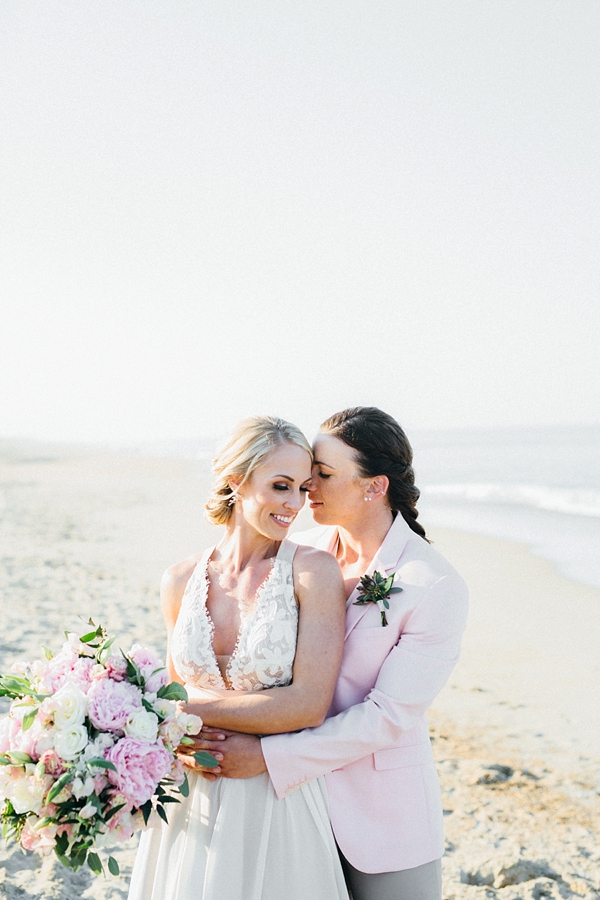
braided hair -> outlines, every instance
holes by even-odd
[[[356,407],[347,409],[328,418],[320,427],[320,431],[334,436],[356,450],[356,460],[362,477],[369,478],[384,475],[389,478],[388,498],[392,512],[399,512],[412,530],[428,542],[425,530],[417,520],[418,514],[416,503],[421,493],[414,483],[414,472],[412,466],[413,453],[412,448],[403,430],[393,417],[375,407]]]

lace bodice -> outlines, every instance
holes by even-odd
[[[292,667],[295,655],[298,621],[298,606],[294,591],[292,568],[293,559],[297,546],[289,541],[283,540],[269,574],[257,593],[255,603],[241,609],[241,623],[237,642],[226,669],[227,685],[220,671],[212,642],[214,627],[206,606],[209,585],[207,567],[213,548],[203,554],[187,584],[171,642],[171,654],[175,668],[184,682],[194,688],[223,689],[229,686],[235,690],[252,691],[290,684],[292,677]]]

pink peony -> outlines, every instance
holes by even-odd
[[[138,644],[134,644],[131,648],[129,655],[131,658],[140,669],[147,668],[151,671],[162,666],[162,663],[157,656],[155,652]]]
[[[50,661],[46,671],[41,680],[41,686],[46,692],[51,694],[56,692],[65,682],[72,672],[76,664],[79,660],[79,656],[75,654],[68,643],[65,643],[62,650]]]
[[[41,686],[46,692],[53,694],[68,681],[74,682],[86,694],[91,681],[91,671],[94,665],[94,660],[88,657],[80,657],[73,649],[69,643],[65,643],[62,650],[50,661],[41,677]]]
[[[161,744],[150,744],[126,736],[105,753],[105,758],[115,765],[116,771],[108,770],[107,775],[110,782],[137,808],[152,798],[159,781],[170,773],[174,756]]]
[[[88,716],[94,727],[101,731],[118,731],[122,729],[134,711],[142,706],[142,697],[140,689],[126,682],[113,681],[111,677],[93,682],[89,689],[88,696]]]
[[[127,663],[123,656],[110,656],[105,664],[105,667],[109,677],[116,681],[123,681],[126,674]]]
[[[94,665],[94,660],[89,658],[79,658],[72,667],[67,679],[77,684],[84,693],[86,694],[92,679],[91,672]]]
[[[147,692],[154,693],[158,691],[161,687],[168,683],[169,677],[163,663],[152,650],[145,648],[136,643],[131,649],[130,654],[131,658],[138,667],[145,680],[145,688]]]

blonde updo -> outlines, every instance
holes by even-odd
[[[304,434],[294,425],[279,418],[264,416],[255,416],[242,421],[234,428],[226,442],[217,452],[212,465],[215,481],[212,493],[205,506],[205,517],[214,525],[225,525],[232,515],[232,504],[235,500],[235,493],[229,485],[229,480],[234,476],[241,476],[240,486],[246,482],[257,467],[274,448],[286,442],[298,445],[308,453],[312,460],[312,450]]]

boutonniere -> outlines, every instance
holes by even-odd
[[[404,589],[400,587],[394,587],[393,583],[396,572],[386,577],[375,571],[372,576],[366,575],[362,576],[357,589],[360,597],[353,605],[364,605],[368,603],[374,603],[379,607],[381,618],[381,626],[388,626],[386,614],[386,610],[389,610],[389,605],[388,598],[391,594],[400,592]]]

